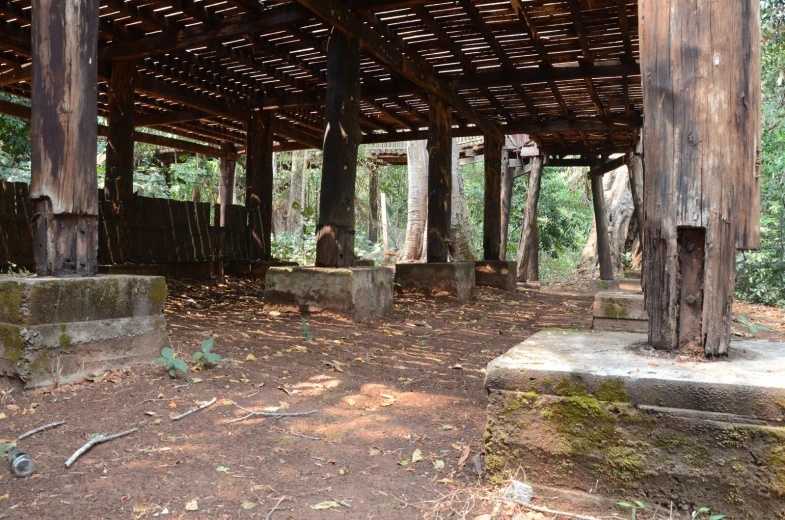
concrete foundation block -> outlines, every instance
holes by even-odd
[[[396,289],[401,292],[419,292],[429,296],[441,293],[454,295],[463,300],[469,300],[474,297],[475,287],[475,264],[471,262],[461,262],[457,263],[402,263],[396,265],[395,280]]]
[[[166,323],[163,313],[167,292],[165,278],[117,275],[86,278],[72,278],[0,277],[0,375],[23,379],[29,389],[79,381],[92,373],[152,362],[169,342]]]
[[[592,290],[597,292],[610,291],[642,292],[641,280],[633,278],[624,278],[620,279],[615,279],[611,281],[599,280],[593,280],[591,284]]]
[[[508,291],[514,291],[517,287],[516,274],[517,266],[517,262],[497,261],[477,261],[475,264],[475,286],[483,286],[492,287]]]
[[[265,304],[277,309],[305,313],[316,313],[326,311],[346,316],[357,322],[372,318],[391,314],[394,310],[392,291],[393,283],[393,270],[386,268],[365,267],[361,268],[274,267],[268,270],[265,285]]]
[[[761,341],[734,341],[730,360],[688,364],[656,355],[646,345],[646,335],[623,333],[584,333],[554,330],[540,333],[488,364],[485,386],[489,392],[488,425],[485,436],[486,468],[492,480],[505,479],[505,471],[523,469],[534,483],[602,493],[612,499],[638,495],[645,489],[648,505],[674,506],[688,512],[710,503],[713,513],[725,514],[728,520],[755,518],[764,519],[785,517],[785,379],[785,345]]]
[[[597,293],[593,306],[593,329],[597,330],[627,332],[648,332],[648,316],[645,309],[644,295],[640,293],[635,293],[620,291],[605,291]]]
[[[536,282],[532,281],[532,282],[517,282],[517,288],[524,290],[533,290],[538,291],[542,289],[542,283],[537,281]]]
[[[642,270],[626,269],[625,268],[624,273],[625,278],[632,279],[636,279],[641,280],[642,278]]]

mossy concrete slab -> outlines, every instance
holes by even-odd
[[[475,285],[497,288],[506,291],[514,291],[517,287],[516,273],[517,269],[517,262],[497,261],[477,261],[475,264]]]
[[[294,311],[306,314],[326,311],[349,317],[358,323],[370,318],[390,315],[394,309],[392,292],[393,280],[393,270],[381,267],[340,268],[293,267],[276,267],[268,270],[265,285],[265,305],[284,311]]]
[[[101,276],[94,278],[69,278],[1,277],[0,285],[0,375],[22,379],[28,388],[37,388],[79,381],[90,374],[152,362],[168,344],[168,334],[163,309],[167,293],[164,278],[125,276]]]
[[[619,278],[612,280],[593,280],[591,283],[591,287],[593,291],[621,291],[637,293],[642,293],[641,279],[629,278]]]
[[[597,293],[593,306],[593,330],[625,332],[648,332],[648,316],[645,309],[644,294],[622,291],[605,291]]]
[[[492,480],[503,480],[506,471],[523,469],[534,483],[598,492],[615,499],[639,499],[691,511],[706,505],[731,520],[785,518],[785,378],[785,345],[760,341],[742,341],[733,343],[734,358],[717,362],[686,363],[657,356],[645,346],[646,335],[622,333],[584,333],[554,330],[540,333],[495,360],[487,367],[486,386],[489,392],[488,425],[485,436],[486,468]]]
[[[471,262],[457,262],[455,263],[401,263],[396,265],[395,278],[396,290],[403,293],[408,292],[416,292],[430,296],[440,294],[451,294],[462,300],[470,300],[474,297],[475,289],[475,264]]]

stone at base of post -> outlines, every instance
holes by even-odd
[[[620,278],[622,279],[606,280],[602,280],[596,279],[591,281],[591,288],[593,292],[608,291],[620,291],[641,292],[642,290],[641,284],[642,280],[639,278]]]
[[[27,388],[38,388],[80,381],[91,374],[152,362],[169,343],[166,323],[163,313],[167,292],[165,278],[119,275],[79,278],[0,277],[0,375],[23,379]]]
[[[475,264],[471,262],[458,262],[454,263],[401,263],[396,265],[395,280],[396,290],[403,293],[408,292],[416,292],[431,296],[441,293],[455,295],[460,300],[472,300],[475,290]]]
[[[648,316],[646,312],[643,292],[636,293],[620,291],[605,291],[597,293],[593,306],[593,321],[592,326],[593,330],[648,333]]]
[[[475,285],[491,287],[501,289],[507,291],[514,291],[517,287],[516,276],[517,262],[497,261],[477,261],[475,264]]]
[[[387,268],[328,268],[306,267],[275,267],[268,270],[265,285],[265,305],[279,310],[308,313],[329,312],[349,317],[356,322],[392,314],[394,310],[392,291],[393,281],[393,271]]]

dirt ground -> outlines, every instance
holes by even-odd
[[[66,519],[173,518],[196,519],[255,518],[268,520],[337,518],[368,519],[449,518],[448,496],[453,498],[453,519],[488,513],[477,486],[482,470],[481,444],[485,420],[484,368],[489,361],[544,327],[590,328],[592,295],[559,290],[504,292],[481,288],[475,301],[463,303],[451,298],[397,298],[395,316],[358,325],[336,317],[283,315],[263,309],[259,282],[235,279],[200,284],[171,281],[167,313],[172,346],[180,358],[189,359],[212,334],[216,352],[229,362],[172,380],[159,365],[100,375],[93,381],[31,396],[5,387],[0,413],[0,442],[8,442],[29,429],[55,421],[68,421],[65,426],[33,436],[18,443],[34,457],[38,471],[24,480],[0,470],[0,519]],[[740,310],[751,323],[768,327],[754,335],[785,340],[785,312],[741,303]],[[62,463],[93,434],[118,432],[137,426],[138,433],[94,447],[67,470]],[[171,418],[214,398],[217,403],[174,423]],[[249,416],[249,411],[311,414],[282,418]],[[621,518],[624,512],[605,508],[592,513]],[[566,506],[551,494],[537,503]],[[733,324],[736,334],[753,335],[741,322]],[[532,515],[519,518],[554,518]]]

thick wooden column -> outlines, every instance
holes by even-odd
[[[325,130],[322,177],[317,238],[316,265],[320,267],[352,267],[354,259],[355,229],[355,194],[358,147],[362,137],[359,125],[360,107],[360,41],[333,28],[328,44],[327,59],[327,87],[325,113]]]
[[[608,226],[605,196],[604,197],[603,175],[592,175],[590,178],[596,231],[597,235],[597,254],[600,271],[600,280],[613,281],[614,277],[611,248],[610,247],[610,238]]]
[[[220,211],[218,220],[219,224],[218,240],[219,252],[219,274],[223,274],[223,264],[226,253],[226,231],[228,224],[228,216],[230,209],[234,202],[235,184],[236,158],[232,154],[228,154],[220,159],[219,168],[219,197]],[[228,143],[223,146],[224,151],[233,152],[235,149],[234,145]]]
[[[646,306],[649,317],[649,342],[659,349],[699,348],[709,356],[727,355],[729,347],[732,300],[735,282],[735,248],[747,249],[760,246],[759,216],[760,192],[759,166],[761,102],[759,2],[751,0],[708,1],[688,0],[680,1],[642,0],[639,6],[645,114],[644,128],[645,158],[645,217],[644,242]]]
[[[500,260],[506,260],[507,254],[509,235],[509,227],[514,180],[514,170],[511,166],[510,168],[506,148],[503,152],[504,162],[502,166],[501,201],[501,243]]]
[[[452,168],[452,112],[450,106],[434,96],[430,97],[430,123],[427,146],[429,158],[428,165],[428,208],[427,241],[427,263],[443,263],[449,260],[449,243],[451,220]]]
[[[108,93],[109,114],[104,197],[111,204],[116,216],[118,241],[120,258],[115,261],[128,261],[130,256],[130,240],[128,234],[130,213],[132,208],[134,161],[134,94],[136,79],[136,60],[131,59],[112,62]]]
[[[539,275],[537,262],[536,273],[532,260],[533,255],[538,255],[539,246],[537,217],[538,219],[538,208],[544,159],[541,155],[531,158],[531,170],[529,176],[529,184],[525,214],[518,254],[517,278],[519,282],[538,281]]]
[[[35,206],[34,254],[37,274],[45,276],[92,275],[97,274],[98,200],[96,159],[97,149],[97,74],[98,0],[33,0],[32,43],[32,164],[31,197]]]
[[[484,154],[485,172],[483,239],[483,259],[489,261],[501,260],[502,226],[501,222],[502,212],[501,204],[502,176],[502,158],[503,140],[485,134]]]
[[[249,216],[250,240],[249,254],[252,261],[256,260],[269,261],[271,257],[272,221],[273,205],[273,136],[272,125],[275,114],[271,111],[253,111],[250,118],[247,137],[246,190],[246,206]]]

